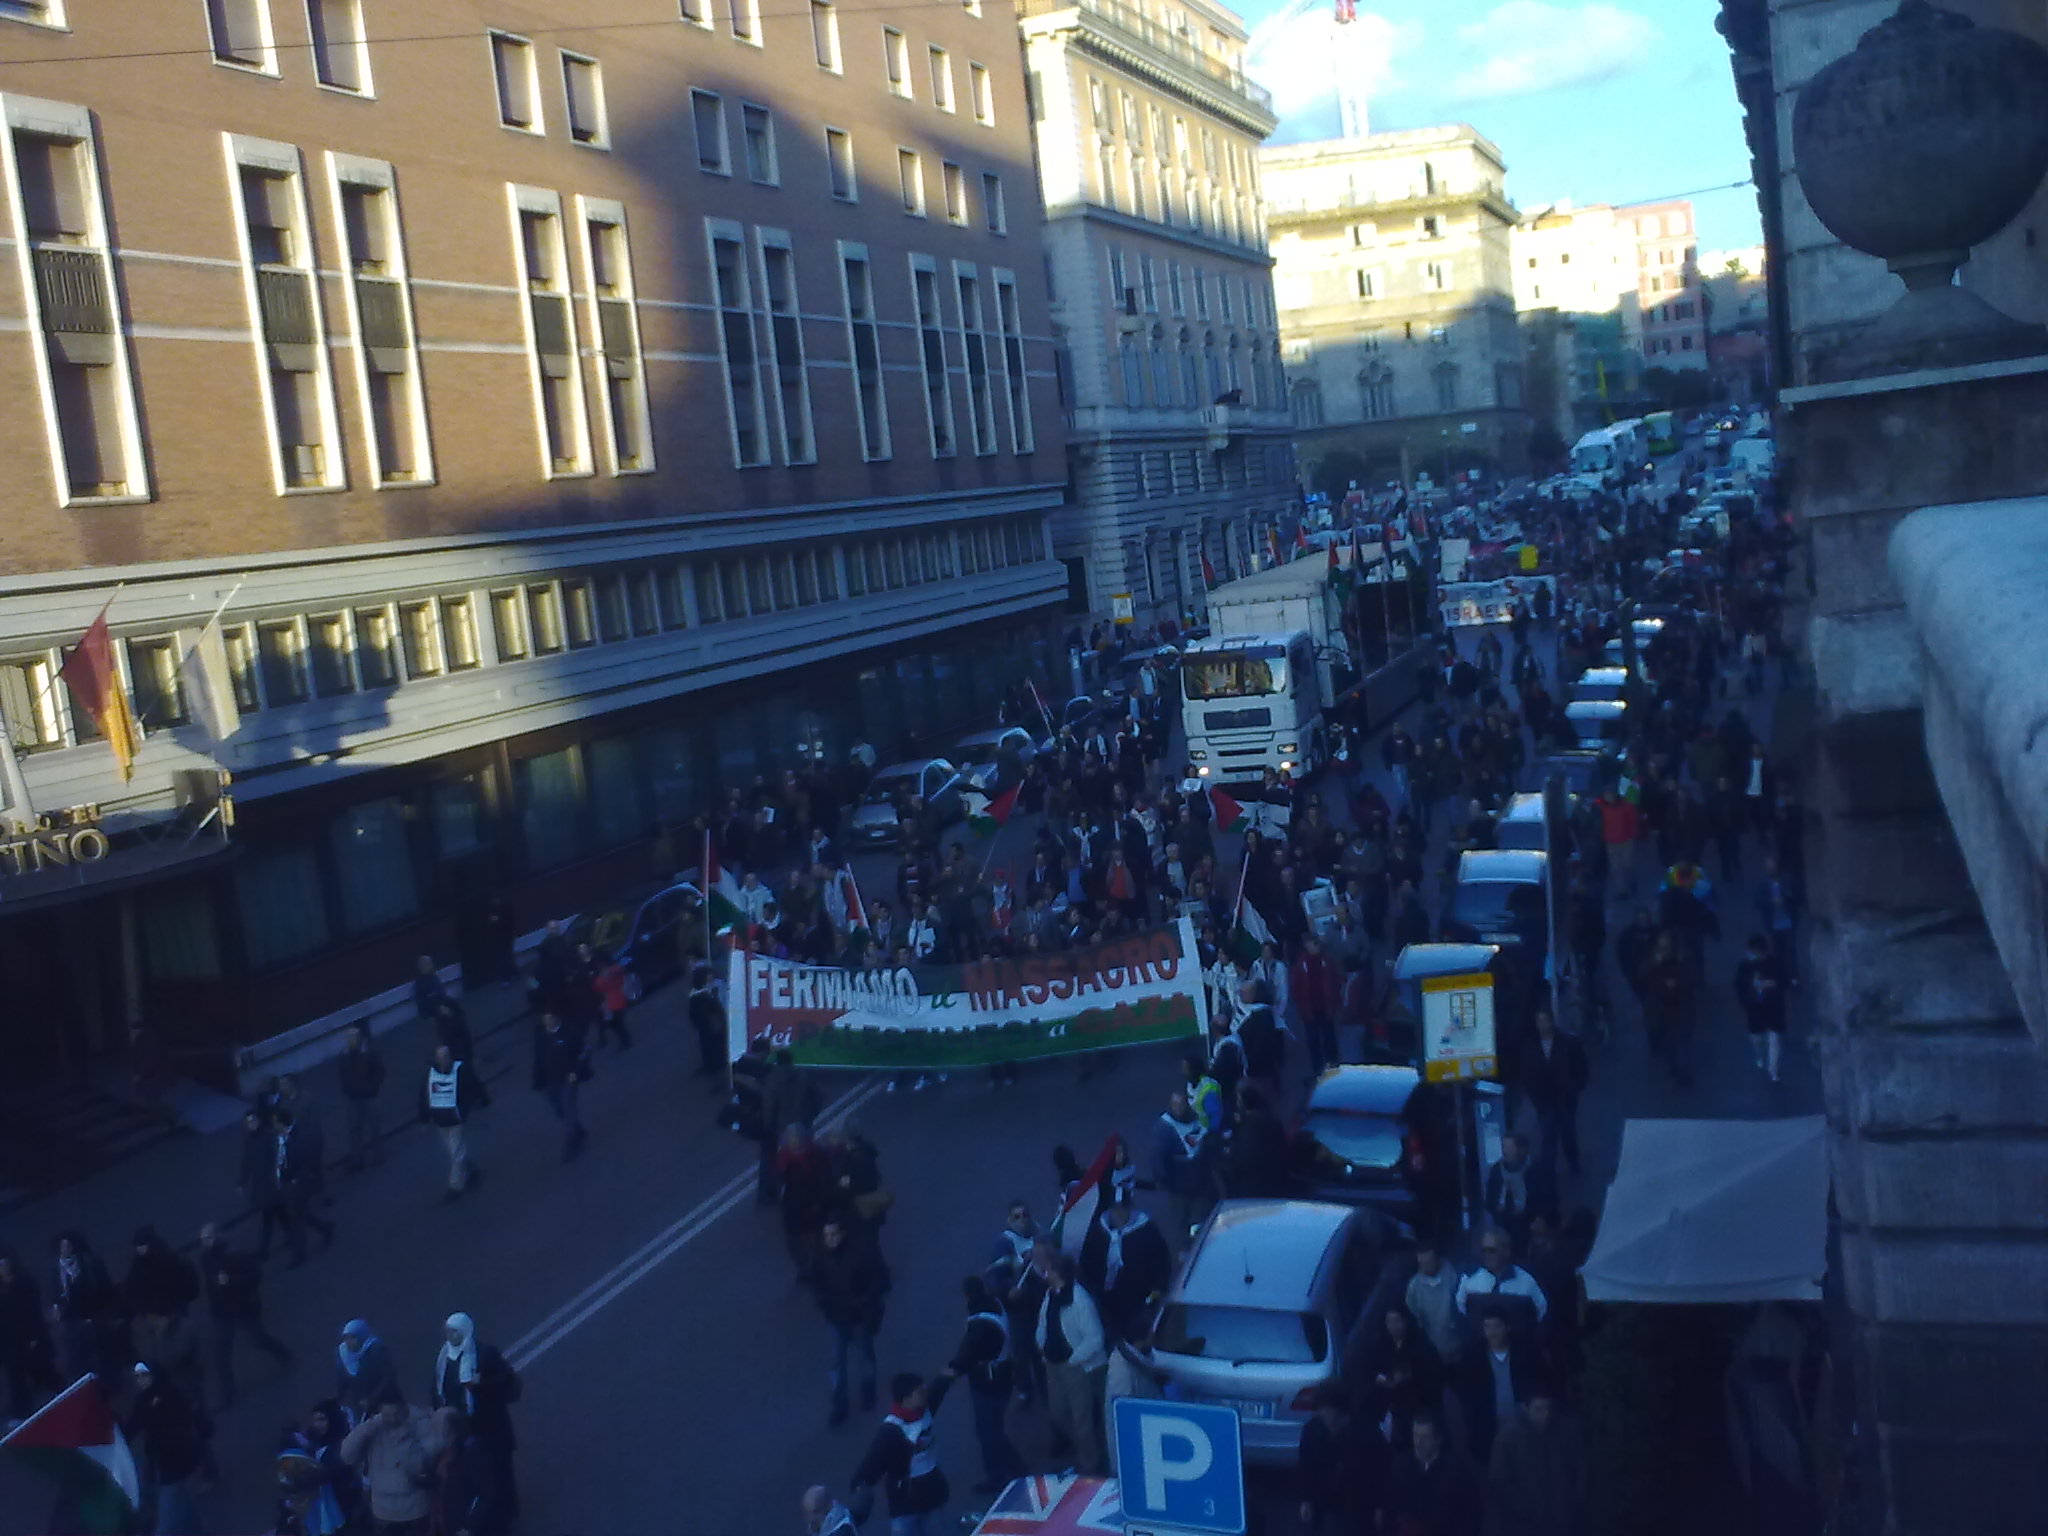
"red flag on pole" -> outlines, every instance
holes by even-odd
[[[1206,592],[1214,589],[1217,584],[1216,572],[1210,559],[1204,551],[1201,556],[1201,570]]]
[[[134,759],[139,746],[139,733],[115,656],[104,608],[69,653],[59,672],[78,710],[89,717],[112,750],[124,782],[132,780]]]

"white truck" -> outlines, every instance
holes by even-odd
[[[1286,776],[1306,776],[1327,760],[1331,748],[1325,709],[1356,680],[1342,623],[1342,597],[1329,578],[1328,562],[1320,553],[1221,585],[1207,595],[1211,637],[1190,644],[1182,657],[1183,708],[1189,758],[1199,776],[1212,784],[1259,780],[1268,767]]]

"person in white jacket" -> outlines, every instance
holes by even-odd
[[[1036,1342],[1047,1369],[1047,1410],[1054,1426],[1063,1432],[1074,1446],[1077,1470],[1085,1476],[1108,1476],[1108,1463],[1097,1412],[1103,1400],[1108,1361],[1107,1345],[1096,1302],[1076,1280],[1077,1266],[1073,1254],[1054,1253],[1036,1325]]]

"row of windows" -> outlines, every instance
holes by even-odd
[[[65,503],[146,499],[150,492],[105,209],[91,114],[81,108],[8,95],[4,149],[20,191],[23,264],[54,465]],[[617,203],[512,185],[517,234],[513,249],[544,476],[590,476],[601,448],[612,475],[651,473],[656,459],[625,210]],[[280,494],[342,488],[347,482],[319,254],[312,239],[309,184],[297,146],[229,135],[230,199],[238,230],[276,487]],[[328,152],[319,194],[332,199],[372,483],[381,489],[433,483],[434,473],[395,173],[388,163]],[[786,233],[707,222],[737,466],[814,463],[816,451],[793,252]],[[999,412],[1017,453],[1033,451],[1020,305],[1013,275],[955,262],[945,295],[952,312],[934,357],[945,360],[927,386],[928,404],[949,396],[959,375],[971,399],[976,453],[994,453]],[[864,247],[843,246],[840,269],[865,459],[891,457],[876,314]],[[1000,181],[983,177],[984,216],[993,228],[1003,220]],[[934,415],[933,453],[953,453],[950,405]],[[945,165],[948,210],[964,220],[958,167]],[[930,326],[922,279],[913,275],[920,326]],[[772,168],[772,124],[761,134]]]
[[[1192,131],[1186,117],[1172,114],[1157,102],[1142,102],[1127,89],[1112,90],[1100,77],[1089,76],[1090,122],[1095,135],[1094,190],[1098,203],[1139,217],[1257,247],[1266,236],[1260,210],[1257,162],[1253,147],[1199,123]],[[1043,81],[1035,74],[1030,78],[1034,119],[1044,119]]]
[[[1165,327],[1155,325],[1142,352],[1138,335],[1125,334],[1119,337],[1118,358],[1122,401],[1124,405],[1187,408],[1224,403],[1245,403],[1256,409],[1280,401],[1283,376],[1276,347],[1255,341],[1242,348],[1234,334],[1220,351],[1213,333],[1206,333],[1198,352],[1191,331],[1181,329],[1177,346],[1169,346]],[[1241,398],[1226,402],[1225,397],[1234,393]]]
[[[1130,455],[1130,466],[1137,500],[1151,500],[1230,486],[1251,487],[1287,485],[1293,483],[1292,450],[1284,445],[1248,445],[1240,455],[1210,455],[1197,450],[1145,450]]]
[[[1162,298],[1167,313],[1177,318],[1187,317],[1191,304],[1194,318],[1206,321],[1212,317],[1212,286],[1215,314],[1225,323],[1235,323],[1241,317],[1245,324],[1273,326],[1277,318],[1272,289],[1266,281],[1224,272],[1212,276],[1201,266],[1170,259],[1162,261],[1143,251],[1132,261],[1123,246],[1112,243],[1106,247],[1109,286],[1114,306],[1126,315],[1161,313]]]
[[[1035,562],[1043,557],[1042,519],[1022,516],[933,530],[647,566],[549,576],[480,591],[446,592],[226,625],[223,634],[237,705],[247,713],[364,692],[722,622],[780,614],[831,602]],[[96,738],[90,717],[72,710],[57,675],[64,654],[53,650],[0,660],[0,700],[15,749],[37,752]],[[121,646],[137,718],[146,730],[166,729],[187,722],[178,636],[128,637]]]
[[[1356,223],[1350,226],[1351,245],[1355,248],[1367,248],[1393,237],[1385,220]],[[1412,232],[1416,238],[1427,241],[1444,239],[1448,230],[1457,226],[1458,221],[1433,214],[1419,217],[1413,221]]]
[[[1357,301],[1374,301],[1405,295],[1403,290],[1428,294],[1449,292],[1456,288],[1460,271],[1454,262],[1447,259],[1424,262],[1412,269],[1412,290],[1385,266],[1356,266],[1347,272],[1288,270],[1276,274],[1274,289],[1279,307],[1294,310],[1318,305]]]

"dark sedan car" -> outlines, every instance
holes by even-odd
[[[1454,1130],[1447,1096],[1410,1064],[1342,1065],[1325,1072],[1312,1089],[1296,1133],[1294,1148],[1298,1177],[1306,1198],[1369,1207],[1413,1232],[1430,1230],[1446,1209],[1455,1175]]]

